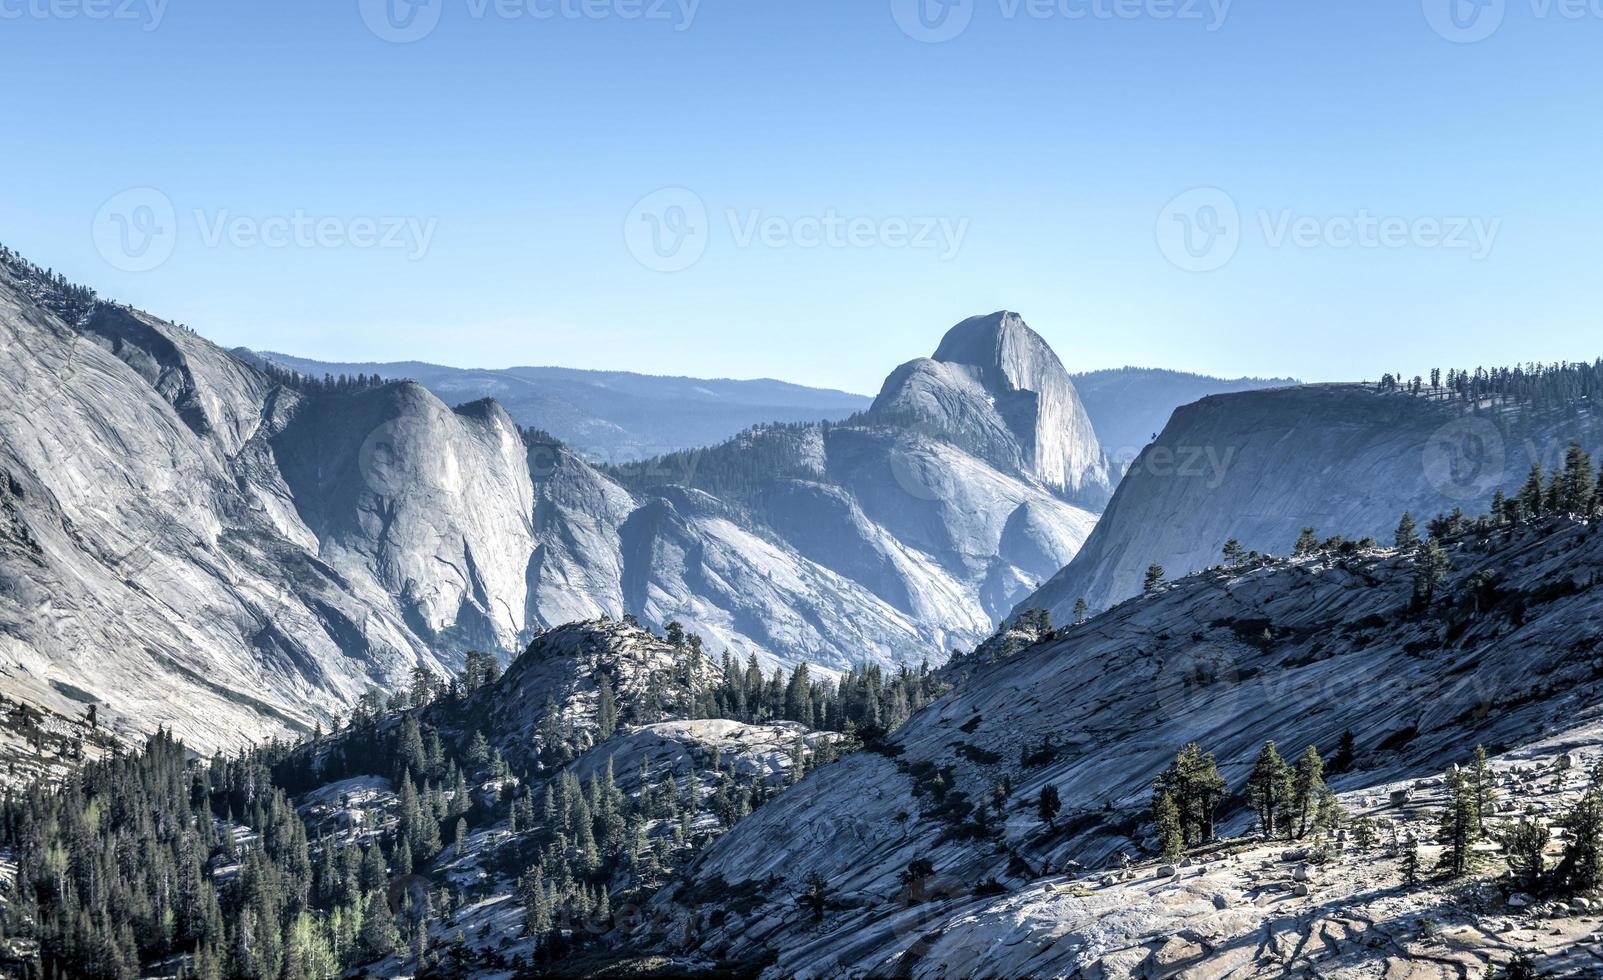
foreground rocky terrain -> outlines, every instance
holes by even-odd
[[[1414,609],[1410,561],[1388,551],[1287,560],[1193,576],[976,671],[961,688],[913,718],[878,751],[859,752],[817,773],[716,843],[693,869],[697,877],[760,885],[768,901],[737,913],[717,900],[686,903],[686,891],[658,896],[680,919],[679,941],[712,958],[776,959],[769,975],[1170,975],[1189,965],[1204,975],[1269,975],[1304,959],[1367,976],[1355,961],[1408,960],[1395,975],[1438,975],[1415,934],[1439,924],[1448,932],[1419,941],[1437,949],[1466,925],[1500,915],[1507,901],[1492,883],[1399,891],[1386,863],[1349,854],[1311,897],[1289,894],[1293,865],[1278,858],[1285,845],[1259,847],[1159,878],[1155,867],[1108,882],[1100,869],[1156,853],[1147,812],[1153,779],[1188,741],[1218,755],[1220,772],[1238,792],[1263,741],[1319,746],[1328,754],[1351,731],[1355,757],[1329,779],[1353,813],[1418,822],[1432,809],[1428,793],[1392,812],[1390,790],[1439,776],[1483,743],[1507,765],[1553,768],[1540,760],[1564,752],[1593,757],[1603,632],[1596,593],[1603,542],[1587,525],[1565,522],[1483,542],[1469,535],[1448,548],[1454,569],[1437,605]],[[1573,799],[1585,774],[1570,773],[1557,788],[1513,794],[1514,805],[1552,812]],[[811,873],[827,879],[830,902],[818,921],[791,900]],[[1243,797],[1236,794],[1221,812],[1223,835],[1240,839],[1252,829]],[[1593,927],[1583,921],[1532,947],[1562,959]],[[902,875],[918,859],[932,866],[927,892],[910,905]],[[1049,826],[1035,810],[1045,786],[1056,788],[1064,808]],[[1481,940],[1483,964],[1521,943]],[[1554,929],[1521,911],[1509,930]]]

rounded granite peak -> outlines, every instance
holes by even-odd
[[[1025,474],[1063,494],[1100,506],[1111,489],[1110,476],[1096,436],[1066,368],[1047,342],[1016,313],[1003,311],[967,319],[947,331],[933,356],[902,364],[887,380],[870,413],[882,419],[911,420],[924,431],[933,431],[992,464]]]

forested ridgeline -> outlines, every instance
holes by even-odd
[[[474,703],[503,679],[494,657],[475,653],[463,674],[445,681],[420,670],[409,690],[365,695],[349,716],[299,744],[274,743],[234,756],[197,757],[164,731],[140,750],[85,764],[60,784],[11,793],[0,807],[0,843],[17,864],[16,888],[0,919],[12,972],[47,978],[131,978],[155,969],[182,977],[314,978],[365,965],[393,963],[426,976],[451,976],[474,969],[532,970],[608,934],[618,908],[642,904],[709,843],[798,778],[867,738],[888,732],[939,692],[928,669],[885,676],[875,667],[836,681],[813,681],[806,668],[765,675],[753,661],[741,670],[727,656],[717,684],[670,691],[636,704],[603,695],[596,719],[577,722],[551,704],[539,713],[552,750],[515,769],[494,746],[498,733],[475,727]],[[649,721],[723,718],[757,726],[782,720],[850,734],[793,741],[780,779],[706,748],[688,771],[646,765],[616,773],[611,759],[584,779],[567,767],[581,752]],[[471,904],[513,891],[526,911],[515,936],[488,935],[465,919]],[[699,655],[699,638],[669,629],[687,665]],[[697,674],[688,670],[659,680],[666,687]]]
[[[1476,405],[1488,400],[1531,406],[1539,410],[1578,407],[1583,404],[1596,404],[1603,395],[1603,358],[1590,362],[1564,362],[1549,364],[1530,364],[1496,368],[1432,370],[1428,377],[1416,375],[1410,379],[1401,374],[1384,374],[1379,383],[1379,390],[1453,399]]]

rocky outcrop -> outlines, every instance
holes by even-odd
[[[1218,564],[1225,541],[1235,537],[1247,550],[1289,554],[1303,527],[1313,527],[1323,538],[1339,534],[1355,540],[1370,536],[1389,544],[1401,515],[1410,510],[1420,522],[1457,508],[1484,510],[1496,490],[1515,491],[1535,461],[1550,469],[1561,462],[1568,442],[1578,438],[1590,452],[1603,447],[1603,420],[1592,414],[1487,404],[1471,413],[1460,403],[1352,385],[1317,385],[1213,396],[1178,410],[1159,438],[1136,459],[1098,525],[1074,560],[1020,608],[1048,608],[1061,623],[1081,596],[1097,611],[1138,593],[1148,566],[1158,562],[1172,577]]]
[[[1067,373],[1054,351],[1014,313],[1003,312],[963,321],[946,334],[933,357],[905,363],[890,375],[869,413],[872,418],[894,420],[931,433],[1006,471],[1026,476],[1093,508],[1103,504],[1111,487],[1108,469],[1090,420]]]
[[[374,684],[398,680],[413,665],[447,668],[406,624],[378,581],[341,572],[318,556],[317,541],[276,468],[271,437],[299,408],[300,399],[180,328],[120,307],[94,303],[66,323],[41,296],[41,286],[25,266],[5,262],[0,270],[0,468],[4,470],[6,533],[0,544],[0,659],[7,693],[76,717],[94,705],[101,723],[123,731],[147,731],[164,724],[200,748],[309,727]]]
[[[8,690],[69,714],[96,704],[104,722],[144,731],[164,724],[201,749],[315,726],[373,686],[394,687],[416,666],[448,674],[475,648],[509,657],[542,631],[568,622],[631,614],[660,629],[674,619],[705,639],[709,653],[841,672],[862,664],[911,665],[981,641],[1008,610],[1072,557],[1096,519],[1081,503],[1105,491],[1106,471],[1068,377],[1046,344],[1011,314],[973,320],[954,328],[928,363],[930,385],[890,383],[876,412],[847,424],[763,427],[690,459],[689,469],[656,482],[593,466],[558,442],[526,431],[494,400],[451,406],[414,381],[321,383],[265,370],[259,360],[224,351],[185,329],[71,288],[7,254],[0,275],[0,470],[0,532],[0,655],[10,659]]]
[[[1082,903],[1024,897],[1068,868],[1099,869],[1123,851],[1139,859],[1153,845],[1144,819],[1154,777],[1189,740],[1216,754],[1231,788],[1240,788],[1263,741],[1320,746],[1329,757],[1344,731],[1355,737],[1355,759],[1331,781],[1339,791],[1371,787],[1374,801],[1390,800],[1385,789],[1439,773],[1483,744],[1515,751],[1583,723],[1603,691],[1603,675],[1590,655],[1603,641],[1596,614],[1603,539],[1583,524],[1559,522],[1483,547],[1470,535],[1449,547],[1454,570],[1431,609],[1411,612],[1411,561],[1392,552],[1276,561],[1248,570],[1199,574],[1056,635],[1056,639],[976,668],[963,687],[915,715],[880,752],[861,752],[815,773],[713,845],[697,873],[762,883],[764,896],[790,896],[810,872],[827,878],[833,903],[819,926],[783,898],[699,936],[695,948],[737,958],[777,951],[772,976],[881,975],[912,964],[916,974],[971,975],[976,963],[944,944],[949,933],[1006,958],[1014,936],[1033,938],[1017,951],[1022,972],[1074,973],[1078,952],[1131,953],[1132,962],[1108,959],[1109,975],[1123,976],[1153,955],[1164,926],[1189,916],[1183,889],[1153,908],[1132,892],[1110,905],[1092,881]],[[899,876],[916,859],[933,864],[928,894],[910,899]],[[1065,805],[1050,827],[1041,820],[1034,802],[1050,784]],[[714,912],[669,892],[659,898],[666,915]],[[1245,807],[1222,810],[1224,834],[1244,834],[1251,819]],[[999,813],[991,808],[998,784],[1011,788]],[[1079,934],[1087,938],[1055,947],[1046,940]],[[933,943],[949,956],[922,959]]]

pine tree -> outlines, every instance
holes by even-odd
[[[540,865],[536,864],[519,879],[519,889],[525,908],[525,926],[528,936],[542,937],[552,929],[552,923],[550,909],[544,882],[544,872]]]
[[[1055,817],[1061,810],[1061,802],[1058,790],[1055,785],[1048,783],[1042,787],[1038,800],[1037,808],[1042,821],[1050,827],[1055,826]]]
[[[1089,607],[1084,597],[1080,597],[1076,600],[1073,610],[1074,625],[1078,625],[1083,623],[1087,620],[1089,612]]]
[[[1223,547],[1223,558],[1226,565],[1233,567],[1238,565],[1246,559],[1246,551],[1237,538],[1230,538]]]
[[[1160,856],[1166,860],[1176,859],[1184,852],[1186,845],[1186,837],[1182,824],[1180,812],[1172,795],[1166,791],[1162,791],[1157,794],[1153,807],[1153,817]]]
[[[1564,856],[1558,870],[1558,878],[1570,893],[1592,892],[1603,885],[1603,791],[1595,784],[1588,788],[1569,815],[1567,823],[1567,840]]]
[[[1586,515],[1592,508],[1596,491],[1591,459],[1578,443],[1572,442],[1567,449],[1562,484],[1562,506],[1565,511],[1576,516]]]
[[[1204,755],[1198,743],[1190,743],[1183,748],[1169,768],[1158,776],[1154,784],[1154,813],[1160,796],[1168,794],[1177,809],[1184,843],[1190,845],[1214,839],[1214,815],[1229,789],[1218,772],[1216,761],[1211,753]]]
[[[1273,837],[1282,825],[1289,826],[1290,821],[1286,814],[1292,804],[1294,792],[1291,770],[1279,754],[1273,741],[1268,741],[1261,750],[1248,781],[1248,792],[1251,805],[1258,816],[1260,826],[1265,837]]]
[[[1309,745],[1297,762],[1293,782],[1293,808],[1296,814],[1297,838],[1305,837],[1309,830],[1321,795],[1325,790],[1323,762],[1315,746]],[[1289,825],[1286,834],[1292,836]]]
[[[604,741],[612,736],[616,729],[617,719],[617,712],[615,699],[610,679],[604,672],[599,679],[598,706],[598,740]]]
[[[1546,493],[1544,492],[1543,471],[1539,462],[1533,462],[1529,475],[1519,494],[1519,499],[1524,513],[1531,519],[1538,519],[1545,514]]]
[[[1294,556],[1304,556],[1313,554],[1319,551],[1319,540],[1315,529],[1311,527],[1303,527],[1294,546]]]
[[[363,912],[360,942],[364,956],[370,960],[383,958],[395,950],[400,939],[393,917],[382,892],[375,891],[368,896]]]
[[[1354,824],[1354,845],[1360,852],[1367,852],[1373,850],[1378,842],[1374,821],[1366,816],[1358,819]]]
[[[1420,874],[1420,857],[1418,845],[1414,838],[1410,836],[1404,840],[1403,844],[1401,868],[1403,879],[1403,884],[1407,887],[1412,887],[1418,883]]]
[[[1451,569],[1451,563],[1446,552],[1434,537],[1419,548],[1415,560],[1414,596],[1416,604],[1422,608],[1430,606],[1434,602],[1438,588],[1446,582]]]
[[[1414,549],[1419,542],[1416,522],[1411,512],[1406,512],[1401,518],[1395,533],[1394,544],[1398,550],[1407,551]]]
[[[1447,805],[1439,821],[1437,840],[1445,846],[1438,866],[1451,877],[1460,877],[1475,870],[1478,862],[1473,846],[1479,839],[1480,814],[1476,805],[1474,788],[1461,772],[1452,772],[1448,778],[1448,794]]]
[[[1473,795],[1477,818],[1478,833],[1484,837],[1486,831],[1485,822],[1487,815],[1495,812],[1497,793],[1495,786],[1495,779],[1489,765],[1487,754],[1483,746],[1477,745],[1472,763],[1467,776],[1470,790]]]
[[[1526,888],[1538,889],[1546,872],[1544,852],[1550,836],[1549,830],[1539,822],[1529,819],[1522,819],[1503,830],[1502,839],[1510,869]]]
[[[814,921],[821,921],[829,901],[830,890],[826,879],[817,871],[811,871],[804,880],[803,888],[798,898],[799,903],[811,910]]]
[[[1156,590],[1163,582],[1167,572],[1161,564],[1152,563],[1146,571],[1144,579],[1144,591],[1150,593]]]
[[[1338,748],[1329,761],[1327,769],[1331,773],[1338,774],[1350,771],[1356,760],[1356,739],[1353,731],[1349,729],[1344,731],[1338,742]]]

